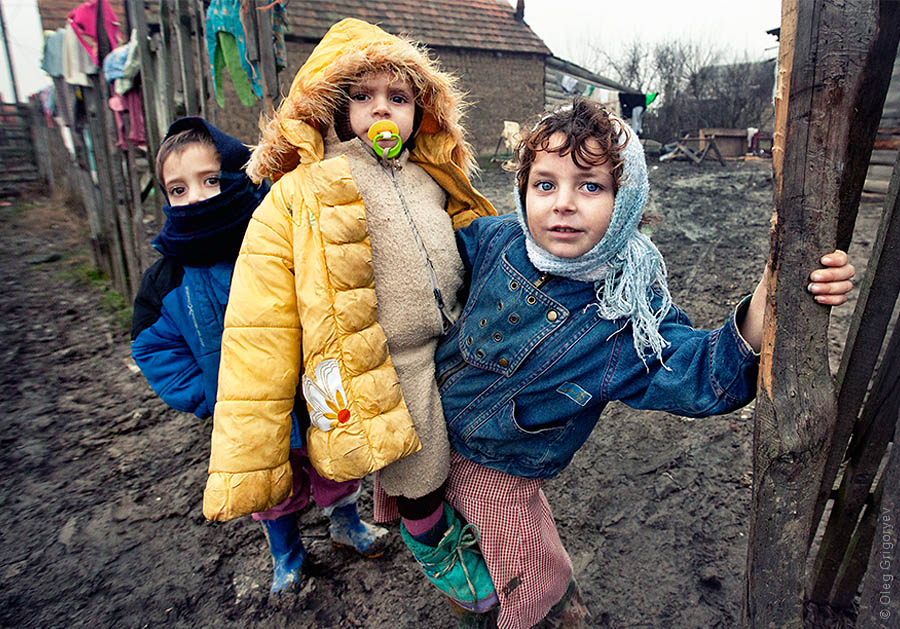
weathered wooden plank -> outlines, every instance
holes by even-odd
[[[199,53],[199,83],[202,113],[203,117],[213,125],[217,125],[217,107],[211,79],[211,62],[206,37],[206,21],[203,0],[195,0],[194,9],[198,17],[197,30]]]
[[[127,0],[127,8],[133,27],[137,32],[140,68],[144,122],[149,160],[151,164],[155,162],[155,157],[158,151],[160,140],[158,114],[156,104],[155,94],[158,89],[152,69],[152,57],[150,49],[150,36],[142,0]]]
[[[859,81],[885,70],[878,27],[885,24],[887,10],[862,0],[784,1],[783,19],[796,15],[796,33],[790,51],[792,62],[783,137],[783,162],[776,183],[776,212],[772,232],[765,328],[761,358],[759,391],[754,420],[753,493],[744,618],[746,626],[801,627],[808,544],[817,520],[813,515],[817,492],[825,462],[825,450],[836,418],[837,402],[829,369],[827,333],[829,310],[813,302],[805,292],[809,271],[819,265],[818,257],[835,247],[840,229],[839,220],[848,216],[848,208],[841,208],[841,200],[852,197],[849,184],[843,183],[847,155],[859,156],[863,149],[850,149],[850,143],[867,144],[870,153],[875,130],[866,138],[853,133],[867,126],[854,118],[870,111],[857,99],[868,90]],[[864,179],[852,177],[860,188]],[[893,60],[896,39],[889,57]]]
[[[125,275],[115,288],[124,296],[134,297],[140,282],[142,271],[134,246],[131,210],[128,195],[129,187],[125,179],[123,149],[117,145],[118,135],[114,118],[108,107],[103,107],[101,111],[105,132],[103,137],[108,158],[110,186],[114,203],[112,209],[114,216],[114,223],[119,235],[120,254],[124,262]],[[107,104],[110,96],[108,83],[102,78],[96,81],[100,103]]]
[[[897,151],[883,150],[873,150],[870,162],[870,164],[877,165],[885,165],[892,167],[897,157]],[[884,179],[889,179],[889,173],[888,176]]]
[[[175,95],[181,88],[176,83],[176,73],[173,69],[173,61],[177,55],[177,50],[173,28],[174,15],[172,9],[172,0],[160,0],[159,9],[160,31],[159,36],[156,40],[158,47],[154,54],[158,62],[159,83],[163,97],[162,101],[163,105],[158,113],[163,128],[173,121],[176,114]]]
[[[851,610],[859,589],[867,571],[869,554],[875,534],[883,489],[884,476],[882,476],[878,487],[867,499],[864,512],[855,530],[834,586],[830,607],[836,610]]]
[[[797,0],[783,0],[780,33],[779,37],[780,43],[777,64],[777,72],[775,90],[775,121],[772,152],[773,164],[776,186],[780,186],[782,179],[788,109],[787,105],[790,86],[790,78],[794,60],[794,49],[797,27]]]
[[[190,3],[186,0],[174,0],[174,10],[175,16],[174,27],[179,55],[184,98],[185,110],[186,115],[200,115],[200,103],[195,66],[197,55],[194,40],[193,18]]]
[[[51,157],[49,153],[50,142],[48,126],[41,110],[40,98],[33,94],[29,101],[29,119],[31,127],[34,158],[38,173],[41,179],[46,185],[48,189],[53,190],[56,186]]]
[[[161,141],[160,132],[160,114],[157,97],[158,89],[154,58],[151,48],[152,41],[150,36],[145,13],[143,0],[128,0],[128,11],[137,34],[139,52],[142,96],[144,111],[144,125],[147,148],[147,158],[152,172]],[[158,195],[153,198],[152,212],[161,223],[163,215]],[[135,229],[135,235],[142,234],[142,230]],[[138,245],[138,252],[142,252],[143,244]],[[145,266],[146,262],[141,258],[141,267]]]
[[[109,256],[109,246],[99,209],[100,203],[100,193],[91,176],[88,152],[83,135],[79,133],[71,133],[71,138],[74,149],[74,173],[77,189],[88,218],[92,252],[94,264],[105,271],[111,276],[111,269],[108,264]],[[56,110],[62,114],[66,127],[74,129],[72,100],[73,96],[72,88],[59,77],[53,77],[53,81],[58,105]],[[58,143],[62,144],[61,136]]]
[[[104,119],[105,103],[101,101],[98,88],[99,78],[95,75],[91,77],[94,87],[82,89],[91,141],[90,147],[96,165],[99,202],[98,207],[104,238],[107,248],[101,261],[101,268],[107,272],[115,288],[121,292],[128,282],[126,267],[122,253],[122,243],[117,224],[116,207],[116,194],[112,184],[110,159],[106,142],[106,125]]]
[[[900,266],[900,213],[898,195],[900,184],[900,155],[898,155],[884,202],[882,220],[867,265],[867,272],[860,285],[858,297],[837,376],[838,392],[837,419],[827,452],[826,464],[818,493],[814,516],[820,517],[831,491],[855,422],[866,394],[894,307],[894,302],[900,289],[900,275],[896,271]]]
[[[815,602],[835,604],[832,590],[841,567],[850,561],[848,547],[888,443],[893,437],[900,400],[900,327],[896,327],[874,381],[861,416],[854,430],[853,441],[847,453],[849,458],[828,519],[812,577],[809,598]],[[855,593],[858,584],[843,584]],[[837,598],[844,602],[848,596],[844,590]]]
[[[272,3],[265,0],[254,0],[258,33],[261,80],[263,92],[264,111],[267,116],[271,116],[274,112],[279,96],[278,78],[273,46],[272,20],[271,9]],[[261,9],[265,6],[269,6],[269,10]]]
[[[869,556],[868,569],[861,589],[858,618],[856,626],[860,629],[895,629],[900,615],[900,594],[897,587],[897,578],[900,574],[900,555],[898,555],[900,523],[900,448],[895,440],[884,473],[884,490],[876,512],[876,526]]]

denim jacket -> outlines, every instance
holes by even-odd
[[[755,397],[758,358],[738,333],[736,319],[743,303],[721,328],[710,331],[694,329],[685,313],[673,305],[659,328],[669,345],[663,352],[665,368],[649,353],[644,364],[635,351],[629,321],[599,318],[592,284],[541,274],[528,260],[522,232],[515,216],[481,218],[457,233],[461,256],[471,275],[469,299],[459,320],[442,340],[436,353],[437,377],[451,445],[463,456],[482,465],[521,477],[548,478],[560,473],[588,437],[608,401],[618,400],[636,409],[661,410],[693,418],[728,413],[746,404]]]

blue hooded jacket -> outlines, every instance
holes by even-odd
[[[187,129],[202,128],[212,137],[220,158],[220,194],[192,205],[163,208],[168,219],[153,245],[164,256],[145,272],[134,306],[132,333],[132,356],[155,392],[170,406],[180,411],[191,412],[201,418],[210,416],[215,405],[221,340],[233,267],[249,220],[268,190],[268,185],[254,185],[242,170],[251,153],[241,142],[217,129],[200,117],[178,119],[168,128],[167,138]]]

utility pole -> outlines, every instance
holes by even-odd
[[[19,101],[18,92],[13,66],[7,34],[7,30],[2,6],[2,2],[0,2],[0,34],[2,34],[8,68],[13,94],[14,101],[17,105]]]

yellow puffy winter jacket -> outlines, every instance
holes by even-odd
[[[329,128],[340,91],[336,89],[364,71],[399,70],[414,78],[423,112],[410,160],[421,166],[448,193],[448,211],[456,229],[478,217],[495,213],[492,207],[471,185],[466,175],[473,159],[459,124],[461,99],[452,78],[440,71],[422,49],[363,21],[346,19],[332,27],[295,77],[290,94],[266,129],[247,169],[253,179],[267,177],[277,180],[250,222],[235,268],[226,316],[208,479],[202,508],[207,519],[224,520],[271,508],[291,494],[291,469],[288,461],[291,417],[301,377],[313,420],[306,441],[314,466],[325,476],[339,481],[360,478],[420,448],[378,318],[371,249],[366,226],[366,210],[345,157],[324,160],[322,130]]]

